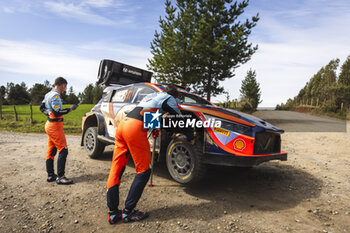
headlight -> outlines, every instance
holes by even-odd
[[[221,128],[241,134],[242,134],[253,137],[252,136],[252,128],[248,126],[234,122],[235,121],[230,121],[220,118],[209,115],[204,114],[204,115],[207,120],[211,119],[211,121],[221,121]]]

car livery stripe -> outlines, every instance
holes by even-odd
[[[236,156],[245,157],[262,157],[266,156],[277,155],[286,154],[286,152],[282,151],[280,153],[268,154],[262,154],[258,155],[242,153],[232,149],[227,146],[226,146],[216,137],[212,128],[209,127],[205,129],[208,131],[208,132],[210,136],[217,145],[218,146],[225,151]],[[248,141],[254,140],[255,142],[255,138],[245,135],[242,134],[237,137],[244,140],[245,139]],[[200,120],[205,121],[205,118],[201,112],[195,112],[195,113],[199,118]],[[230,141],[232,142],[237,139],[234,139]],[[252,150],[254,149],[250,148],[252,152]]]
[[[197,112],[201,112],[205,114],[211,115],[222,118],[228,120],[236,122],[242,124],[252,127],[253,127],[256,125],[238,118],[221,112],[205,108],[196,106],[186,105],[182,104],[180,105],[179,105],[181,110],[184,110]]]
[[[144,84],[152,87],[158,91],[158,92],[162,92],[164,91],[154,84],[145,82],[147,83]]]
[[[209,134],[214,141],[219,147],[227,152],[228,152],[236,156],[245,157],[261,157],[275,155],[285,154],[287,152],[281,151],[280,153],[266,154],[261,154],[257,155],[251,154],[246,154],[238,152],[229,148],[221,143],[216,137],[213,132],[211,128],[207,128],[207,130]],[[241,135],[241,136],[246,137],[245,135]],[[249,136],[248,138],[250,138]]]
[[[111,101],[109,104],[109,112],[112,118],[113,120],[115,116],[114,114],[113,105],[113,104]]]

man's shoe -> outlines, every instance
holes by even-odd
[[[49,176],[48,174],[47,181],[48,182],[52,182],[56,180],[57,176],[56,174],[50,174]]]
[[[62,184],[66,185],[73,184],[73,180],[69,179],[64,176],[60,176],[62,177],[57,177],[56,182],[58,184]]]
[[[122,221],[125,223],[133,221],[139,221],[144,219],[148,217],[150,213],[138,211],[134,209],[130,211],[131,210],[124,209],[122,213]]]
[[[121,210],[117,210],[115,211],[110,211],[108,214],[108,220],[110,224],[115,224],[122,219],[122,212]]]

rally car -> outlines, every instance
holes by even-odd
[[[174,131],[169,128],[161,128],[159,137],[155,140],[149,136],[150,148],[152,148],[155,141],[156,162],[165,161],[167,168],[172,178],[176,181],[184,184],[193,183],[201,179],[205,173],[207,164],[244,167],[251,167],[272,160],[287,161],[287,153],[281,150],[281,135],[284,131],[259,118],[230,109],[219,107],[207,100],[180,87],[178,87],[179,94],[178,103],[182,114],[198,121],[222,122],[219,128],[217,124],[209,124],[204,127],[194,127],[196,141],[194,145],[189,144],[184,137],[174,137]],[[84,115],[82,123],[82,139],[81,144],[85,149],[86,153],[92,158],[98,158],[103,152],[106,145],[114,144],[114,139],[118,123],[129,112],[147,95],[151,93],[164,91],[167,84],[150,83],[152,73],[132,66],[109,60],[102,60],[99,67],[98,83],[105,86],[103,97],[90,111]]]

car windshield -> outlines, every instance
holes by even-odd
[[[178,99],[180,99],[182,104],[192,104],[209,105],[213,105],[213,104],[206,100],[198,96],[183,92],[180,92],[179,90],[179,94]]]

